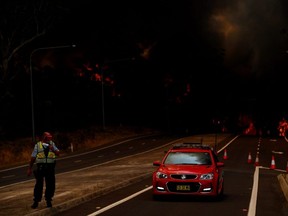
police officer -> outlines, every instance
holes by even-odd
[[[28,177],[32,174],[32,168],[34,163],[36,163],[37,167],[33,172],[35,176],[36,182],[34,188],[34,201],[31,207],[34,209],[38,207],[38,203],[40,202],[42,198],[43,190],[44,178],[46,187],[45,192],[45,198],[48,209],[52,207],[52,199],[54,195],[55,189],[55,170],[56,156],[59,156],[59,150],[55,144],[52,140],[52,135],[48,132],[44,132],[43,135],[42,140],[36,143],[33,151],[31,155],[31,158],[27,172]]]

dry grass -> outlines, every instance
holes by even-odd
[[[113,141],[144,134],[149,134],[155,132],[154,130],[150,129],[141,129],[133,127],[126,127],[121,126],[117,127],[109,127],[104,130],[98,127],[93,128],[83,129],[71,132],[52,132],[55,142],[58,147],[61,151],[62,155],[69,154],[71,153],[71,147],[73,144],[73,152],[78,152],[93,148]],[[34,145],[31,138],[24,138],[15,140],[5,141],[0,141],[0,168],[3,169],[8,167],[17,165],[28,164],[30,160],[31,153],[33,149]]]

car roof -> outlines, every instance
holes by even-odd
[[[175,151],[173,152],[180,151],[207,151],[205,152],[209,151],[213,151],[213,148],[211,146],[200,143],[176,143],[178,144],[174,144],[170,150],[171,151]]]

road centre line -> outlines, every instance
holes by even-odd
[[[238,135],[236,136],[231,140],[224,146],[220,149],[216,152],[219,153],[222,151],[228,146],[236,139],[240,136]]]
[[[86,216],[95,216],[100,214],[110,209],[127,201],[147,191],[153,188],[151,187],[153,186],[150,186],[146,188],[131,195],[123,199],[109,205],[95,212],[88,215]]]
[[[259,166],[256,166],[253,179],[253,185],[252,192],[250,200],[248,212],[247,216],[255,216],[256,214],[256,208],[257,198],[258,190],[259,174]]]

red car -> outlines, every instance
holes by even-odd
[[[165,155],[161,162],[157,161],[153,162],[153,165],[158,167],[153,173],[153,198],[158,199],[166,195],[180,195],[203,196],[208,196],[218,198],[222,197],[224,192],[224,175],[223,171],[224,163],[219,161],[216,154],[210,146],[199,144],[190,144],[185,143],[174,145]]]

